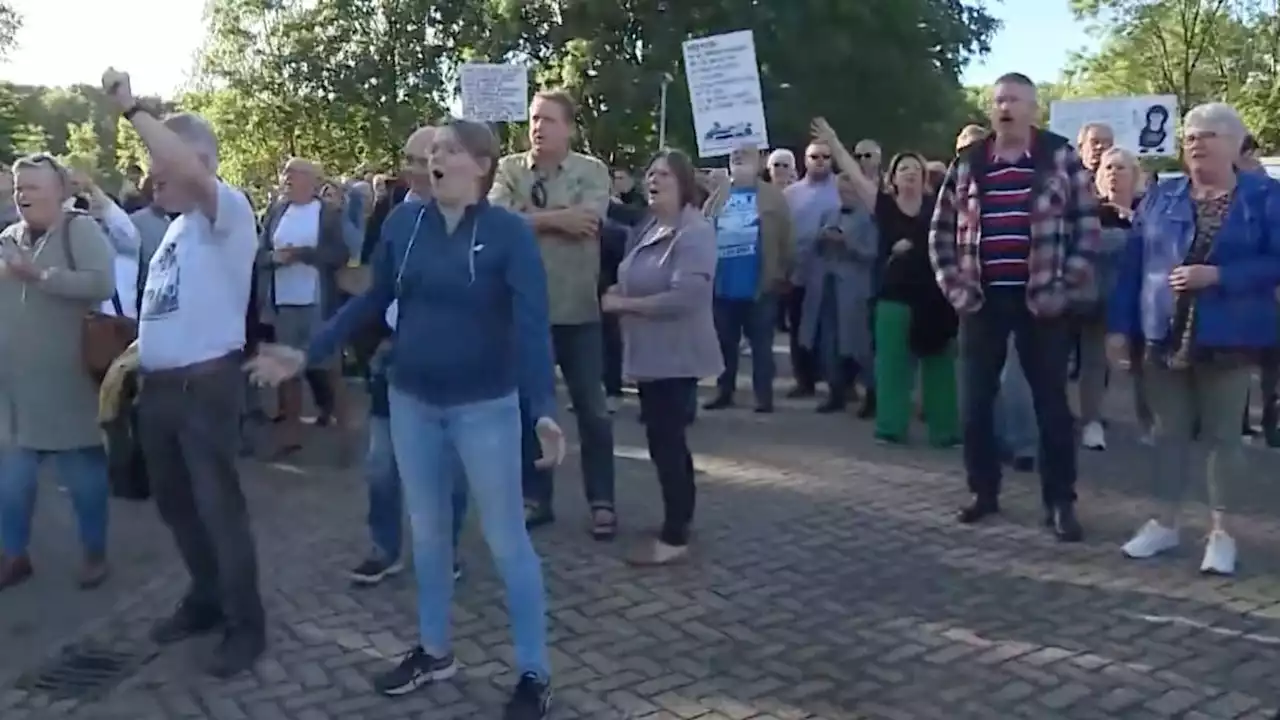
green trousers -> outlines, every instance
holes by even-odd
[[[917,359],[911,353],[909,343],[912,310],[904,303],[882,300],[875,304],[875,371],[877,399],[876,436],[893,442],[907,440],[912,411],[912,397],[918,365],[921,379],[924,412],[927,425],[929,443],[945,447],[955,444],[959,438],[955,357],[954,345],[935,355]]]

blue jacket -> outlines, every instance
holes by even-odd
[[[1220,283],[1201,291],[1197,297],[1193,344],[1205,348],[1262,348],[1276,345],[1278,320],[1276,290],[1280,282],[1280,183],[1253,174],[1239,173],[1235,194],[1226,218],[1213,243],[1206,262],[1219,268]],[[1170,271],[1183,263],[1195,233],[1194,207],[1190,196],[1190,179],[1184,177],[1165,180],[1148,192],[1138,209],[1117,273],[1116,284],[1107,306],[1109,332],[1156,342],[1165,340],[1175,311],[1175,295],[1167,282]]]
[[[455,232],[449,233],[436,203],[406,202],[396,206],[386,218],[372,262],[372,287],[351,300],[327,323],[308,348],[309,360],[328,357],[358,328],[382,316],[393,300],[398,300],[398,326],[394,329],[388,368],[389,385],[433,405],[448,407],[493,399],[519,391],[534,417],[554,416],[554,386],[546,275],[531,227],[519,216],[482,200],[467,209]]]

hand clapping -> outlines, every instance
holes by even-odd
[[[256,355],[244,364],[244,369],[249,373],[251,381],[260,386],[276,386],[298,375],[306,366],[306,356],[302,351],[283,345],[272,343],[267,343],[260,346]]]

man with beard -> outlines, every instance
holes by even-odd
[[[930,253],[939,285],[961,318],[960,349],[964,403],[964,457],[973,502],[962,510],[958,520],[969,525],[998,512],[1002,470],[993,425],[995,402],[1011,334],[1031,389],[1040,432],[1041,480],[1046,523],[1062,542],[1079,542],[1084,535],[1075,514],[1076,453],[1073,420],[1067,399],[1067,363],[1072,339],[1070,311],[1097,299],[1093,263],[1100,241],[1098,206],[1093,180],[1066,138],[1033,127],[1038,112],[1035,84],[1023,74],[1011,73],[997,79],[991,115],[993,134],[963,149],[940,189],[930,231]]]

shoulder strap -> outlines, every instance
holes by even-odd
[[[64,214],[61,230],[61,236],[60,240],[67,268],[73,272],[77,269],[70,243],[70,227],[75,213],[68,212]]]

